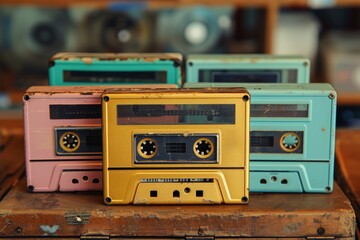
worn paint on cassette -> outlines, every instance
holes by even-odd
[[[249,113],[250,96],[242,87],[233,89],[189,90],[148,90],[128,91],[124,89],[107,89],[103,95],[103,125],[104,161],[104,199],[107,204],[200,204],[239,203],[248,203],[248,196]]]
[[[309,83],[310,79],[310,62],[308,59],[298,56],[278,56],[262,54],[252,55],[228,54],[226,55],[196,54],[188,56],[186,64],[186,82],[190,83],[203,82],[226,83]]]
[[[159,53],[155,54],[145,53],[120,53],[116,54],[112,53],[58,53],[50,59],[49,68],[49,85],[58,86],[104,85],[131,84],[172,84],[181,85],[181,73],[182,55],[175,53]]]

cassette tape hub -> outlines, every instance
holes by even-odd
[[[99,85],[134,84],[172,84],[181,85],[181,73],[182,55],[175,53],[161,53],[157,54],[145,53],[120,53],[116,54],[112,53],[58,53],[51,58],[49,65],[49,85],[56,86],[74,86]]]
[[[214,55],[208,54],[194,54],[188,56],[186,63],[186,82],[191,83],[201,82],[236,83],[309,83],[310,79],[310,62],[308,59],[298,56],[278,56],[262,54],[243,54],[221,54]]]
[[[248,203],[248,196],[249,110],[250,95],[242,87],[233,89],[189,90],[183,89],[126,91],[126,89],[107,89],[103,95],[104,188],[104,199],[106,204],[178,204],[229,203]]]
[[[330,84],[248,84],[222,83],[186,83],[185,87],[197,88],[210,87],[246,87],[252,97],[250,115],[250,191],[257,192],[331,192],[333,188],[335,124],[336,114],[336,93]]]
[[[71,191],[102,190],[102,136],[101,119],[102,115],[101,106],[101,94],[106,88],[105,86],[85,87],[71,87],[40,86],[28,88],[23,97],[26,159],[26,169],[28,190],[36,192]],[[162,87],[169,88],[176,87],[176,85],[163,85],[135,85],[138,87]],[[134,85],[124,85],[123,88],[134,88]]]

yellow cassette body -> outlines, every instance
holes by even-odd
[[[215,204],[226,203],[230,204],[247,203],[249,198],[249,113],[250,97],[247,91],[242,88],[232,89],[160,89],[144,90],[108,89],[102,95],[103,111],[104,195],[105,203],[110,204]]]

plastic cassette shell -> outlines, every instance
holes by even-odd
[[[278,132],[282,132],[292,134],[299,132],[303,132],[302,147],[302,151],[278,152],[273,153],[257,152],[250,151],[250,191],[257,192],[317,192],[324,193],[331,192],[333,188],[334,162],[335,125],[336,113],[336,102],[337,96],[335,91],[331,85],[323,83],[299,84],[245,84],[223,83],[187,83],[185,87],[197,88],[210,87],[246,87],[251,95],[250,126],[250,140],[254,132],[261,132],[265,133]],[[270,107],[272,104],[279,105],[287,104],[301,106],[307,106],[307,116],[277,117],[269,117]],[[254,110],[256,105],[270,106],[262,110],[268,115],[254,117]],[[250,142],[250,150],[252,146]]]
[[[49,64],[49,85],[56,86],[74,86],[99,85],[134,84],[175,84],[179,86],[181,85],[181,75],[182,55],[177,53],[58,53],[51,58]],[[165,72],[166,74],[165,81],[160,83],[156,82],[111,82],[91,81],[89,77],[84,77],[83,81],[65,81],[64,73],[67,71],[90,72],[127,72],[137,73],[146,72]]]
[[[188,89],[173,89],[165,91],[161,90],[120,91],[115,89],[107,89],[103,95],[103,123],[104,165],[104,198],[106,204],[152,204],[165,203],[170,204],[181,203],[185,204],[222,203],[248,203],[248,165],[249,103],[250,97],[245,89],[236,88],[234,89],[198,89],[194,90]],[[219,143],[220,155],[218,163],[166,163],[134,163],[134,144],[133,135],[142,134],[179,134],[184,136],[200,134],[214,134],[219,136]],[[235,104],[236,114],[234,124],[210,124],[206,125],[192,124],[154,124],[156,123],[122,125],[117,123],[117,105],[121,104],[130,105],[143,104],[147,105],[160,104],[195,104]],[[141,174],[151,179],[159,179],[163,177],[167,179],[190,179],[207,178],[215,180],[211,189],[220,188],[222,195],[215,200],[212,196],[208,199],[192,197],[188,199],[182,198],[174,200],[163,197],[159,193],[159,199],[153,201],[136,190],[144,188],[144,183],[141,183]],[[159,191],[171,191],[179,184],[173,183],[161,185]],[[234,143],[238,146],[233,149]],[[233,179],[237,179],[235,184]]]
[[[263,54],[194,54],[187,56],[186,67],[186,83],[192,83],[201,82],[200,71],[212,71],[216,70],[221,71],[251,71],[256,72],[278,70],[296,70],[296,83],[310,83],[310,61],[307,59],[300,56],[279,56]],[[280,83],[287,83],[289,80],[285,79],[280,79]],[[203,82],[211,82],[211,79],[204,79]]]
[[[56,145],[57,141],[55,138],[56,129],[65,129],[76,133],[76,129],[80,131],[84,129],[95,129],[100,136],[101,142],[101,94],[106,88],[105,86],[83,87],[77,87],[37,86],[29,88],[23,95],[24,121],[25,137],[25,155],[26,163],[27,183],[29,191],[38,192],[69,191],[102,190],[102,152],[98,152],[94,154],[65,154],[67,155],[56,154]],[[93,113],[92,118],[86,118],[87,113],[82,117],[76,115],[71,115],[71,111],[67,111],[68,119],[65,117],[51,116],[50,108],[55,105],[58,106],[86,106],[98,106],[97,112]],[[167,88],[176,87],[176,85],[154,85],[157,87],[163,87]],[[150,84],[148,85],[136,85],[136,87],[155,87]],[[134,88],[134,85],[126,85],[122,88]]]

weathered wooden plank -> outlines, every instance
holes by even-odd
[[[335,172],[336,178],[345,193],[348,197],[352,204],[355,211],[358,224],[360,221],[360,129],[342,129],[337,131],[336,148],[336,170]]]
[[[0,129],[0,200],[13,185],[17,182],[20,177],[24,172],[24,155],[25,157],[24,148],[24,137],[22,131],[17,131],[6,129]]]
[[[355,218],[353,210],[349,202],[339,187],[335,184],[334,192],[330,194],[252,194],[249,205],[180,205],[140,206],[127,205],[123,206],[107,206],[102,203],[102,193],[30,193],[26,191],[25,178],[3,200],[0,204],[0,236],[12,236],[16,237],[49,235],[61,237],[71,237],[85,235],[108,235],[114,237],[183,237],[188,236],[203,237],[207,236],[218,237],[265,237],[269,238],[284,237],[300,238],[309,237],[330,237],[350,238],[355,236]]]

